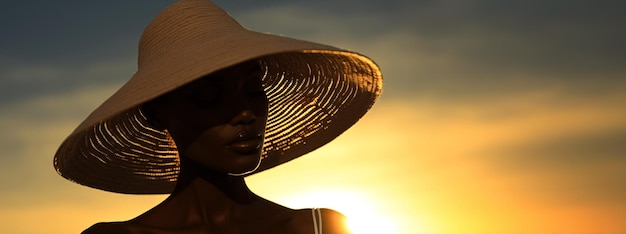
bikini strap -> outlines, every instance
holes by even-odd
[[[314,228],[314,233],[317,234],[322,234],[322,218],[321,209],[317,208],[312,208],[312,213]]]

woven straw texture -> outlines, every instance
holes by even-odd
[[[184,0],[173,4],[158,15],[147,27],[140,41],[138,70],[130,80],[93,112],[77,128],[62,144],[55,155],[54,165],[58,173],[69,180],[91,187],[113,192],[133,194],[157,194],[170,193],[174,188],[179,171],[179,161],[177,147],[167,133],[150,127],[140,108],[141,104],[212,72],[252,59],[258,60],[265,71],[263,82],[269,101],[269,112],[261,165],[254,173],[260,172],[296,158],[328,143],[350,127],[366,113],[380,95],[382,87],[382,76],[378,67],[366,56],[325,45],[250,31],[242,27],[219,7],[205,0]]]

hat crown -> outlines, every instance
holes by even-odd
[[[219,35],[225,35],[234,30],[242,30],[244,28],[221,8],[208,0],[182,0],[171,5],[159,13],[150,23],[145,29],[139,41],[138,62],[139,68],[147,64],[153,59],[163,56],[168,56],[170,53],[198,43],[206,43],[210,40],[216,40]]]

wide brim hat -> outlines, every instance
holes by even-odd
[[[174,188],[180,168],[178,154],[175,144],[166,132],[152,128],[141,111],[141,105],[146,102],[211,73],[250,60],[259,60],[266,72],[263,82],[269,101],[269,110],[261,163],[255,173],[274,167],[312,151],[333,140],[359,120],[371,107],[380,95],[382,87],[382,76],[379,68],[372,60],[360,54],[325,45],[279,36],[251,31],[243,27],[218,6],[206,0],[183,0],[172,4],[156,16],[146,28],[139,42],[138,69],[131,79],[86,118],[63,142],[54,157],[54,166],[60,175],[77,183],[102,190],[131,194],[159,194],[170,193]]]

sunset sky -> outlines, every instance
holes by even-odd
[[[379,64],[383,72],[384,88],[382,97],[362,120],[336,140],[314,152],[271,170],[249,177],[248,182],[252,190],[268,199],[293,208],[329,207],[346,214],[355,233],[441,234],[476,233],[626,233],[626,20],[625,1],[532,0],[518,1],[484,0],[366,0],[267,1],[215,0],[218,4],[249,29],[328,44],[365,54]],[[172,0],[59,1],[34,0],[30,1],[4,1],[0,10],[0,183],[0,233],[78,233],[96,222],[126,220],[137,216],[160,202],[166,195],[121,195],[80,186],[58,176],[52,165],[53,156],[63,139],[94,109],[132,76],[136,69],[137,43],[145,25]]]

